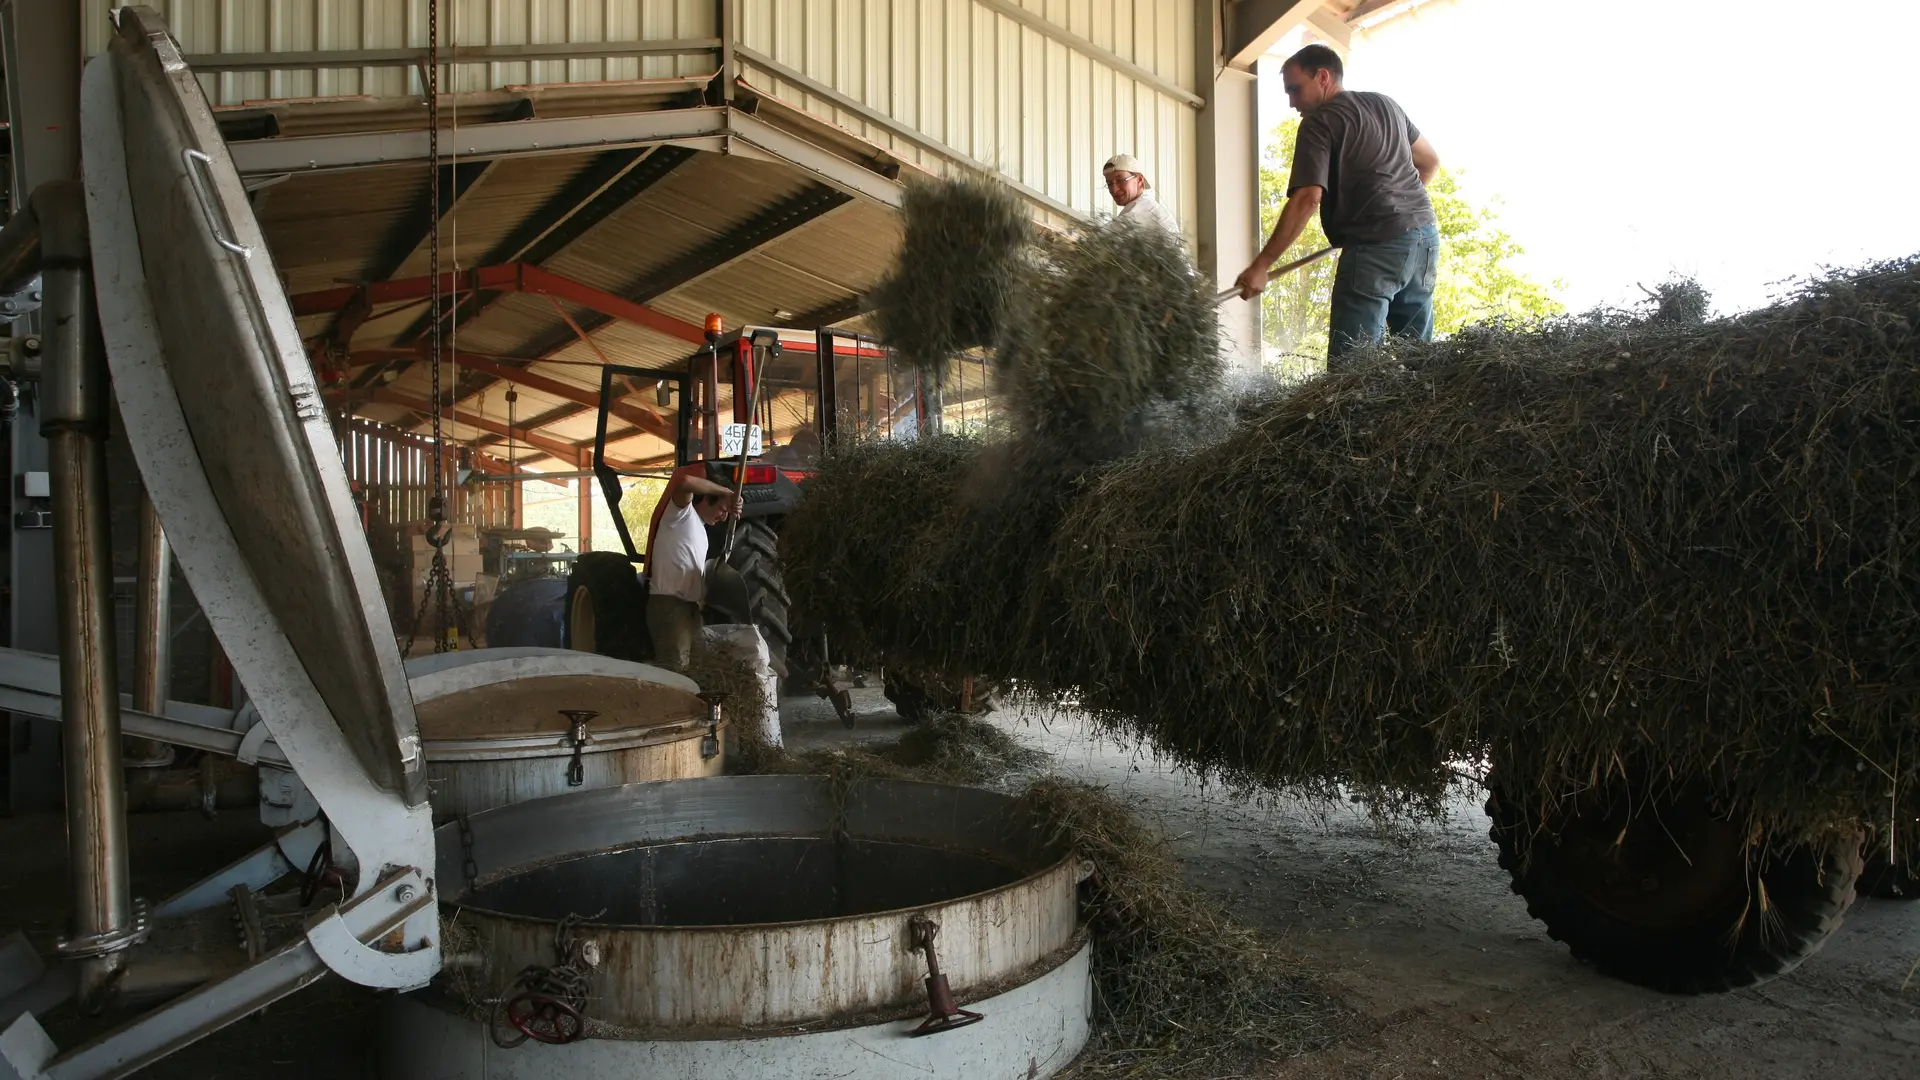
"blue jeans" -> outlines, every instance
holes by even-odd
[[[1342,249],[1331,296],[1329,366],[1358,345],[1378,342],[1384,331],[1424,341],[1432,339],[1433,298],[1440,238],[1435,225],[1425,225],[1383,242],[1347,245]]]

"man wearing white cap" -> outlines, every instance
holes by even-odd
[[[1117,219],[1161,227],[1176,238],[1181,236],[1180,224],[1173,212],[1158,202],[1150,192],[1151,184],[1134,155],[1121,153],[1110,158],[1102,168],[1109,192],[1119,207]]]

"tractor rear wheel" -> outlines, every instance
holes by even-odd
[[[565,648],[591,652],[635,661],[651,657],[645,622],[644,599],[634,567],[624,554],[615,552],[591,552],[580,555],[568,576],[565,629]]]
[[[770,652],[774,671],[784,678],[788,673],[787,654],[793,638],[790,619],[790,602],[778,559],[778,535],[768,523],[761,521],[742,521],[727,563],[745,580],[751,619],[761,631]]]
[[[1800,844],[1777,844],[1751,835],[1700,795],[1681,794],[1655,802],[1597,795],[1540,815],[1491,784],[1487,808],[1500,862],[1533,915],[1581,961],[1615,977],[1669,993],[1720,992],[1760,983],[1792,970],[1824,944],[1851,903],[1862,863],[1857,843],[1836,843],[1822,849]]]

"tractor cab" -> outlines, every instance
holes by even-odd
[[[650,393],[660,411],[672,416],[675,429],[672,474],[690,472],[741,491],[744,521],[776,523],[794,505],[824,446],[842,432],[906,438],[941,428],[940,389],[914,373],[895,373],[887,350],[865,335],[830,329],[810,331],[750,326],[720,333],[710,317],[709,343],[669,370],[610,365],[603,368],[593,467],[630,560],[642,566],[659,518],[660,506],[654,506],[644,535],[637,535],[623,507],[629,477],[663,475],[660,469],[624,467],[608,449],[610,436],[618,438],[618,402],[635,392]]]
[[[744,505],[741,521],[711,527],[705,609],[709,623],[753,623],[761,629],[778,670],[786,671],[788,649],[805,631],[791,610],[778,562],[778,532],[785,515],[793,508],[824,447],[843,435],[911,438],[942,429],[943,391],[915,373],[895,371],[889,353],[872,338],[842,330],[805,331],[755,326],[727,331],[710,315],[705,345],[671,367],[603,366],[592,466],[624,550],[586,554],[573,567],[567,639],[575,648],[642,653],[643,621],[631,609],[646,593],[643,572],[673,478],[690,474],[739,490]],[[636,459],[620,452],[625,444],[660,448],[664,440],[672,445],[672,459]],[[825,654],[824,643],[809,640],[803,645],[810,671]],[[652,477],[650,508],[634,479]],[[985,368],[977,363],[973,380],[984,394]]]
[[[575,561],[568,581],[564,639],[569,646],[637,660],[653,657],[643,615],[649,585],[644,571],[672,479],[689,473],[738,490],[744,503],[741,520],[711,527],[704,608],[708,623],[753,623],[766,641],[774,670],[831,697],[843,720],[851,722],[847,695],[823,631],[790,605],[779,560],[778,533],[827,446],[844,437],[910,438],[985,423],[990,413],[987,362],[979,356],[957,357],[941,385],[914,372],[897,370],[888,351],[871,337],[838,329],[807,331],[748,325],[726,332],[717,316],[708,316],[705,345],[670,367],[603,366],[592,464],[624,550],[585,553]],[[920,715],[936,698],[887,674],[888,694],[905,715]],[[977,707],[991,695],[963,692],[946,707]]]

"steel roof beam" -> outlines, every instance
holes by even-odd
[[[702,106],[583,117],[538,118],[442,128],[440,135],[442,150],[466,159],[563,154],[674,142],[711,140],[709,148],[720,149],[729,126],[726,107]],[[408,130],[297,136],[229,142],[228,151],[242,176],[354,170],[430,161],[428,131]]]
[[[423,191],[407,215],[392,227],[364,278],[370,281],[381,281],[392,277],[413,253],[429,242],[433,231],[434,192],[429,189]],[[452,214],[460,199],[475,186],[492,166],[492,162],[461,162],[442,166],[436,173],[441,220]],[[344,350],[360,327],[371,316],[371,305],[363,302],[349,305],[339,310],[324,333],[320,348],[332,350]]]
[[[482,260],[489,265],[519,262],[540,265],[664,178],[696,152],[682,147],[661,146],[648,148],[627,148],[604,152],[580,170],[572,180],[529,215]],[[502,293],[473,293],[456,306],[451,317],[461,323],[470,321],[498,300]],[[425,313],[397,338],[404,345],[420,340],[430,326],[431,314]]]
[[[814,185],[756,214],[710,242],[653,271],[642,275],[620,290],[619,294],[641,305],[748,256],[765,245],[852,201],[852,195],[820,185]],[[571,344],[578,337],[570,326],[547,335],[516,350],[519,354],[544,358]],[[603,307],[597,313],[579,320],[579,330],[588,334],[612,321]],[[705,344],[703,335],[692,343]]]
[[[440,409],[443,419],[480,429],[503,438],[524,443],[557,458],[577,464],[580,446],[539,434],[533,430],[541,421],[537,418],[526,425],[514,428],[493,419],[468,412],[458,413],[451,404]],[[368,391],[355,392],[352,396],[368,401],[395,405],[429,417],[434,411],[428,402],[404,392],[383,387]],[[630,468],[632,464],[608,459],[608,463],[617,468]]]
[[[830,327],[857,317],[873,309],[873,305],[864,294],[826,305],[795,317],[793,322],[798,329],[816,329],[820,327]]]
[[[697,345],[706,343],[703,328],[645,306],[544,269],[526,264],[510,264],[439,275],[442,295],[481,290],[508,291],[551,296]],[[363,296],[371,306],[426,298],[430,294],[431,276],[424,276],[296,294],[288,298],[296,317],[337,311]]]
[[[718,151],[786,163],[831,186],[898,209],[905,186],[883,174],[877,166],[842,155],[733,107],[702,106],[597,116],[524,119],[442,129],[442,142],[466,159],[575,153],[584,151],[663,144]],[[311,172],[363,169],[428,162],[428,134],[424,129],[301,136],[229,142],[228,151],[242,176],[267,176]]]
[[[1229,65],[1242,68],[1249,67],[1291,29],[1295,28],[1324,6],[1325,0],[1235,0],[1228,8],[1226,14],[1226,59]]]
[[[490,358],[451,350],[447,356],[457,367],[489,376],[581,406],[597,409],[599,398],[596,392]],[[610,404],[610,414],[641,430],[672,442],[678,436],[673,420],[652,410],[626,402],[616,401]],[[368,362],[377,364],[391,358],[377,355]],[[360,366],[350,357],[348,366]]]
[[[723,44],[718,37],[662,40],[560,42],[453,47],[441,50],[442,64],[496,63],[553,60],[576,60],[708,53],[718,51]],[[310,70],[333,68],[417,67],[426,63],[430,54],[423,48],[309,50],[192,54],[183,58],[195,73]]]

